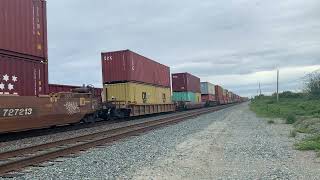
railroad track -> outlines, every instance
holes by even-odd
[[[51,160],[61,157],[64,157],[87,150],[94,147],[111,143],[124,138],[136,135],[161,127],[172,124],[204,114],[216,111],[230,107],[230,104],[225,106],[221,106],[197,110],[197,111],[188,112],[181,114],[145,122],[104,131],[72,138],[48,143],[37,145],[6,152],[0,153],[0,177],[10,172],[17,171],[29,166],[35,165]]]

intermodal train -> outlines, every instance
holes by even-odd
[[[179,111],[183,105],[183,110],[206,107],[206,103],[195,103],[183,102],[163,104],[132,104],[116,101],[112,101],[102,102],[100,97],[94,96],[92,87],[74,88],[72,92],[61,92],[48,95],[38,96],[0,96],[0,134],[5,133],[22,131],[52,127],[53,126],[63,125],[79,123],[90,123],[98,121],[129,117],[137,116],[141,116],[160,113]]]
[[[125,50],[101,53],[102,71],[103,77],[102,88],[93,88],[93,86],[70,86],[49,84],[48,75],[48,58],[46,4],[46,0],[0,0],[0,25],[3,29],[0,34],[0,134],[14,132],[30,130],[83,122],[85,123],[119,118],[133,117],[184,110],[241,102],[245,99],[217,85],[206,83],[201,83],[199,78],[188,73],[173,74],[171,84],[170,68],[153,60],[129,50]]]

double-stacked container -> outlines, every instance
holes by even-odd
[[[42,0],[1,0],[0,3],[0,95],[36,96],[44,94],[47,94],[48,87],[47,36],[46,1]]]
[[[185,102],[200,103],[201,99],[200,78],[188,73],[175,73],[177,74],[172,74],[172,81],[173,97],[173,101],[178,102]]]
[[[104,101],[117,101],[129,104],[167,104],[171,103],[170,74],[170,68],[157,62],[136,53],[129,50],[124,50],[120,51],[108,52],[102,53],[102,66],[104,89]]]
[[[205,103],[211,102],[215,102],[216,100],[215,93],[216,95],[215,90],[215,85],[211,83],[207,82],[201,82],[201,96],[202,102],[207,102]]]
[[[224,95],[224,90],[221,86],[217,85],[215,85],[215,90],[216,96],[215,94],[217,103],[221,105],[222,104],[226,104],[225,98]]]

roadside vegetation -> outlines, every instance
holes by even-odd
[[[295,144],[295,148],[299,150],[313,150],[318,152],[318,156],[320,157],[320,73],[313,73],[308,76],[308,80],[306,81],[305,90],[300,93],[295,93],[287,91],[279,94],[279,102],[277,102],[275,94],[271,96],[266,96],[262,95],[255,97],[252,101],[250,105],[251,110],[255,112],[258,116],[265,117],[269,118],[268,123],[273,125],[274,121],[273,118],[278,118],[283,119],[285,124],[293,124],[294,130],[290,132],[289,137],[296,137],[298,133],[303,133],[305,136],[305,138],[299,142]]]

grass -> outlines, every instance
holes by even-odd
[[[284,119],[286,124],[291,124],[294,126],[295,130],[290,131],[289,137],[296,137],[298,133],[304,133],[309,134],[307,138],[295,144],[295,148],[299,150],[313,150],[317,152],[318,157],[320,157],[320,99],[310,99],[305,97],[291,98],[280,98],[280,102],[276,101],[275,97],[263,96],[265,97],[258,97],[253,100],[250,105],[250,109],[255,112],[257,116],[271,118],[279,118]],[[273,120],[268,120],[268,123],[271,125]]]
[[[277,103],[274,97],[259,97],[252,101],[250,105],[251,110],[253,110],[257,115],[262,117],[277,118],[281,118],[285,119],[289,116],[291,115],[298,116],[310,116],[315,118],[319,118],[320,116],[320,99],[297,98],[282,98],[279,103]]]
[[[296,144],[295,145],[298,150],[311,150],[320,151],[320,134],[316,135],[312,137],[307,138]]]

